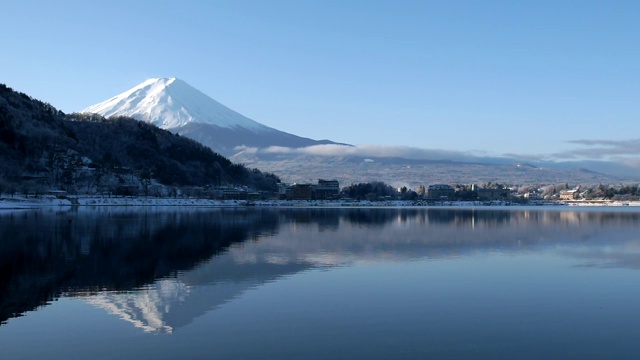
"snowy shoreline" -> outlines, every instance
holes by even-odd
[[[35,209],[45,207],[57,207],[80,206],[84,207],[103,206],[126,206],[159,207],[171,206],[180,207],[245,207],[249,206],[256,207],[435,207],[450,206],[461,207],[512,206],[538,207],[542,205],[552,206],[640,206],[640,201],[632,202],[606,201],[577,201],[569,203],[548,202],[523,205],[497,201],[488,202],[474,201],[443,201],[437,202],[415,201],[378,201],[328,200],[262,200],[256,201],[234,200],[222,200],[186,198],[118,197],[84,196],[76,196],[59,199],[51,196],[45,196],[37,198],[14,197],[10,198],[0,198],[0,210],[16,210]]]

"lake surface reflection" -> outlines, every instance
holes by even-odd
[[[382,209],[190,209],[101,208],[70,211],[35,211],[0,213],[0,358],[147,358],[164,359],[187,358],[272,359],[507,358],[635,358],[640,351],[640,271],[640,211],[633,208],[603,209],[515,209],[511,208]]]

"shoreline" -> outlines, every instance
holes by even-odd
[[[61,199],[49,196],[43,196],[39,198],[14,197],[10,198],[0,198],[0,210],[25,210],[49,207],[107,207],[111,206],[128,207],[214,207],[280,207],[285,208],[308,207],[421,207],[485,207],[489,206],[508,207],[512,206],[529,207],[552,206],[585,207],[640,207],[640,201],[611,201],[605,200],[560,202],[556,201],[542,201],[534,203],[522,204],[500,201],[442,201],[432,202],[423,200],[415,201],[393,200],[380,201],[328,200],[258,200],[254,201],[240,200],[219,200],[195,198],[110,197],[92,196],[74,196]]]

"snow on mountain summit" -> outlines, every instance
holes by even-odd
[[[174,78],[152,78],[110,99],[82,110],[83,113],[96,113],[105,117],[116,116],[128,116],[195,140],[226,156],[232,156],[242,149],[249,148],[266,148],[274,146],[296,148],[325,144],[335,144],[328,140],[315,140],[290,134],[261,124],[242,115],[228,108],[181,80]]]
[[[230,109],[181,80],[175,78],[152,78],[110,99],[82,110],[83,113],[97,113],[106,117],[117,115],[132,117],[155,125],[164,129],[176,129],[189,124],[207,124],[225,128],[242,128],[255,132],[260,132],[273,130]]]

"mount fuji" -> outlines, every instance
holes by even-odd
[[[105,117],[116,116],[127,116],[146,122],[197,141],[235,162],[277,174],[286,182],[312,182],[316,179],[331,177],[348,184],[376,180],[399,186],[408,185],[412,187],[425,183],[484,183],[488,182],[523,183],[560,183],[569,182],[592,183],[608,183],[621,180],[617,177],[585,170],[585,168],[598,171],[602,166],[596,163],[568,162],[563,163],[541,162],[537,166],[529,167],[517,165],[527,161],[510,157],[496,158],[477,156],[459,153],[457,158],[443,158],[438,152],[433,159],[429,154],[405,157],[406,151],[397,154],[393,148],[370,148],[337,143],[327,140],[315,140],[298,136],[269,127],[246,117],[216,101],[183,81],[175,78],[152,78],[102,103],[85,108],[82,112],[99,114]],[[631,171],[624,167],[625,175]]]
[[[250,119],[218,102],[180,79],[174,78],[152,78],[110,99],[82,110],[81,113],[96,113],[105,117],[116,116],[128,116],[154,125],[197,141],[226,156],[232,156],[240,146],[262,148],[273,146],[296,148],[325,144],[336,144],[328,140],[315,140],[290,134],[267,126]]]

